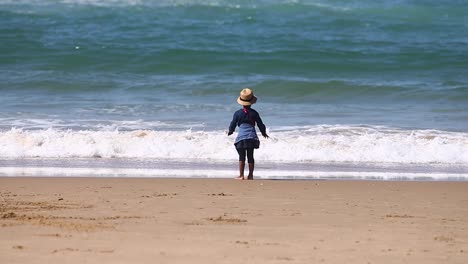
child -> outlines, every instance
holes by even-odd
[[[266,128],[262,121],[258,112],[251,108],[251,105],[255,103],[257,99],[254,95],[252,90],[248,88],[244,88],[240,93],[240,95],[237,100],[238,103],[243,106],[243,108],[235,112],[229,127],[228,137],[231,133],[232,135],[237,125],[239,128],[239,132],[234,144],[239,155],[239,169],[240,175],[235,179],[244,180],[244,172],[246,156],[248,160],[249,168],[248,180],[253,180],[254,162],[254,149],[259,149],[260,143],[255,128],[256,123],[264,138],[268,138],[269,137],[266,132]]]

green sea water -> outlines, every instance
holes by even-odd
[[[343,110],[356,113],[351,123],[379,124],[467,130],[468,80],[468,7],[465,1],[219,1],[48,1],[31,1],[0,1],[0,87],[3,118],[14,114],[10,106],[18,106],[25,111],[49,113],[41,106],[51,103],[61,113],[60,102],[77,110],[91,101],[94,106],[127,102],[136,105],[157,102],[162,106],[186,104],[189,112],[210,104],[216,104],[215,109],[235,101],[239,88],[251,86],[274,113],[281,104],[292,105],[292,111],[308,120],[296,119],[289,124],[322,123],[349,123],[339,117]],[[335,115],[336,121],[330,120],[322,115]],[[306,118],[311,110],[317,120]],[[207,121],[220,115],[208,113]],[[178,116],[178,112],[169,111],[165,114]],[[62,116],[64,122],[73,117]],[[26,95],[34,95],[34,99],[28,99]]]
[[[230,159],[230,153],[219,153],[217,146],[232,145],[223,133],[237,108],[236,99],[242,87],[251,87],[259,99],[255,107],[271,132],[272,140],[264,143],[264,160],[343,162],[468,163],[468,5],[467,1],[341,0],[272,0],[250,1],[200,0],[147,1],[143,0],[0,0],[0,157],[134,157]],[[161,144],[151,141],[165,138]]]

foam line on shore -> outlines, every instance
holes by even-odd
[[[154,169],[122,168],[74,168],[40,167],[4,167],[0,169],[0,176],[52,177],[138,177],[171,178],[231,178],[235,176],[236,170],[198,169]],[[259,173],[256,177],[258,179],[342,179],[397,180],[457,180],[464,181],[468,179],[468,173],[438,173],[416,172],[377,172],[323,171],[292,171],[266,170]]]

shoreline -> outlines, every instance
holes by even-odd
[[[267,180],[239,181],[232,179],[106,178],[76,178],[0,177],[1,210],[0,215],[0,261],[7,263],[132,263],[207,263],[314,263],[464,263],[468,255],[468,182],[420,181]]]
[[[263,181],[270,182],[268,181],[289,182],[303,181],[332,182],[385,182],[406,183],[410,182],[417,183],[423,183],[427,182],[438,183],[468,183],[468,179],[443,179],[421,178],[423,179],[400,178],[384,179],[375,177],[373,178],[356,178],[344,177],[316,178],[308,177],[286,178],[279,177],[275,178],[260,178],[255,176],[253,180],[241,180],[244,181]],[[62,176],[55,175],[51,176],[43,176],[45,175],[35,176],[24,175],[6,176],[0,175],[0,179],[12,179],[16,178],[29,179],[99,179],[107,179],[114,180],[112,179],[145,180],[228,180],[237,180],[235,176],[227,177],[206,177],[202,176],[186,177],[168,176],[164,177],[156,176]]]
[[[218,161],[192,160],[186,161],[175,159],[162,160],[158,159],[130,159],[126,158],[100,159],[83,158],[77,159],[66,159],[54,158],[48,159],[36,158],[28,158],[24,159],[0,159],[0,177],[17,176],[44,177],[49,176],[58,177],[62,176],[71,177],[118,177],[135,178],[139,177],[148,178],[230,178],[237,176],[237,161]],[[338,163],[330,162],[306,162],[298,163],[276,162],[264,162],[260,161],[256,165],[255,179],[303,179],[312,180],[316,179],[345,180],[386,180],[457,181],[468,181],[468,165],[462,164],[417,164],[342,162]]]

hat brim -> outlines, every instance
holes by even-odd
[[[240,98],[242,97],[238,97],[237,101],[238,103],[239,104],[243,106],[248,106],[256,103],[257,99],[257,97],[256,96],[252,96],[251,100],[249,101],[245,101]]]

